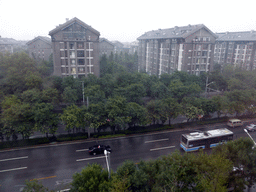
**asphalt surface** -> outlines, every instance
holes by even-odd
[[[155,159],[163,155],[171,154],[176,150],[180,150],[179,141],[181,134],[192,131],[189,128],[185,130],[176,130],[140,135],[102,140],[97,140],[73,142],[67,143],[38,146],[31,148],[27,148],[4,151],[0,151],[0,192],[14,192],[22,191],[25,185],[25,180],[38,179],[46,187],[50,189],[57,190],[69,188],[69,185],[72,180],[72,176],[75,172],[79,172],[89,163],[98,163],[102,165],[104,169],[107,169],[106,158],[104,155],[100,155],[92,156],[88,154],[88,148],[93,145],[98,144],[111,145],[112,151],[108,158],[110,162],[110,168],[114,171],[126,160],[132,160],[137,163],[141,160],[146,160]],[[234,133],[234,138],[245,137],[249,137],[240,126],[239,128],[231,129]],[[195,129],[202,130],[206,130],[227,127],[223,124],[217,124],[215,125],[201,126]],[[256,132],[251,132],[251,136],[256,140]]]

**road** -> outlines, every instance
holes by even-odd
[[[74,142],[70,143],[56,144],[43,146],[39,146],[32,148],[25,148],[16,150],[0,151],[0,191],[5,192],[17,192],[22,190],[25,185],[25,180],[39,179],[44,186],[50,189],[57,190],[67,188],[67,186],[72,180],[72,176],[75,172],[79,172],[89,163],[98,163],[102,165],[104,169],[107,169],[105,155],[100,155],[92,156],[88,154],[88,149],[89,147],[98,143],[103,144],[110,145],[112,149],[112,153],[110,155],[110,168],[115,171],[124,161],[129,159],[138,162],[141,160],[155,159],[163,155],[166,155],[180,149],[179,144],[180,134],[192,131],[190,130],[171,130],[173,131],[168,131],[143,135],[132,136],[112,139]],[[244,137],[248,137],[241,127],[233,129],[235,138]],[[224,127],[224,125],[218,124],[219,125],[203,126],[197,129],[201,130],[206,130]],[[250,135],[256,140],[256,132]]]

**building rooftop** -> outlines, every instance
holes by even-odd
[[[221,33],[217,33],[215,34],[219,37],[215,40],[218,41],[256,41],[256,32],[254,31],[245,31],[243,32],[229,32]]]
[[[27,42],[27,46],[28,45],[36,41],[37,40],[41,40],[49,44],[51,44],[51,39],[49,37],[43,36],[39,36],[37,37],[32,40]]]
[[[217,38],[216,34],[212,33],[205,25],[201,24],[197,25],[192,25],[184,26],[180,27],[176,26],[174,28],[162,29],[154,30],[147,32],[138,38],[138,40],[148,39],[152,39],[171,38],[185,38],[199,30],[199,29],[204,28]]]
[[[74,18],[69,20],[67,19],[66,18],[66,22],[63,24],[58,25],[57,27],[49,32],[50,37],[51,36],[61,30],[62,30],[67,27],[74,23],[77,23],[87,29],[98,35],[100,35],[100,32],[96,30],[82,21],[75,17]]]

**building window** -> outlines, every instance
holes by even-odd
[[[78,70],[78,72],[83,73],[85,72],[85,68],[83,67],[79,67]]]
[[[85,60],[83,59],[78,59],[78,65],[84,65],[85,64]]]
[[[84,51],[77,51],[77,57],[84,57]]]
[[[70,58],[75,58],[75,51],[70,51]]]
[[[76,68],[74,67],[72,68],[71,69],[71,74],[76,74]]]
[[[77,49],[84,49],[84,43],[82,42],[78,42],[77,45]]]
[[[69,49],[74,49],[74,42],[70,42],[72,43],[69,43]]]
[[[71,61],[70,59],[71,65],[76,65],[76,63],[75,59],[71,59]]]

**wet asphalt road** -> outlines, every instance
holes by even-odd
[[[129,159],[138,162],[141,160],[146,160],[155,159],[163,155],[170,154],[176,150],[180,150],[179,141],[181,134],[186,132],[190,132],[192,130],[174,130],[158,133],[153,133],[149,134],[103,140],[83,141],[68,143],[40,146],[33,148],[28,148],[16,150],[4,151],[0,151],[0,192],[16,192],[20,191],[24,188],[26,180],[38,179],[45,186],[50,189],[57,190],[68,188],[68,184],[72,181],[72,176],[75,172],[79,172],[89,163],[98,163],[102,165],[104,169],[107,169],[106,159],[104,155],[100,155],[92,156],[88,154],[88,148],[93,145],[100,144],[110,145],[112,149],[112,152],[109,156],[110,164],[110,168],[115,171],[124,161]],[[241,127],[239,128],[231,129],[234,133],[234,138],[244,137],[248,137]],[[206,130],[227,127],[223,124],[217,124],[219,125],[214,125],[198,127],[198,130]],[[254,132],[250,135],[256,140],[256,132]]]

